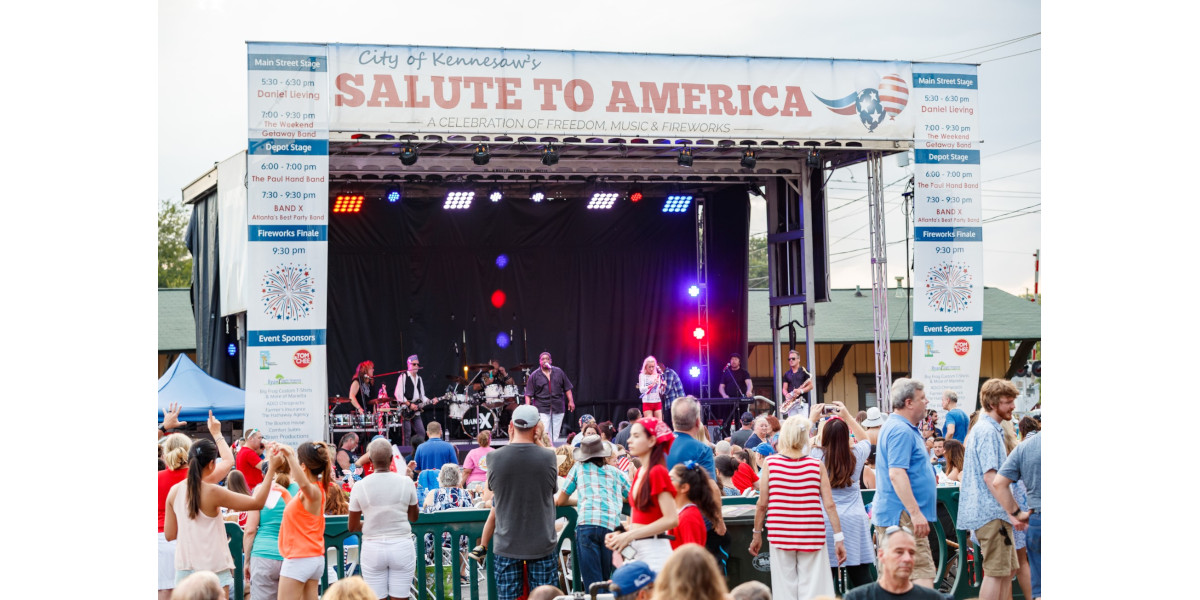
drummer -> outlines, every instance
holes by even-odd
[[[497,359],[493,358],[487,362],[492,366],[492,370],[486,375],[487,380],[489,384],[495,384],[503,387],[512,386],[515,390],[515,382],[513,378],[501,364]],[[518,404],[517,400],[515,395],[510,398],[502,395],[504,402],[503,406],[499,409],[500,413],[497,419],[497,429],[501,432],[507,431],[508,424],[511,419],[512,412]]]

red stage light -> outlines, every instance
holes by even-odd
[[[495,308],[501,308],[505,304],[506,298],[506,294],[501,290],[496,290],[491,297],[491,302]]]
[[[700,327],[696,327],[693,332],[693,336],[698,340],[705,338],[706,333],[704,329]]]
[[[359,213],[365,196],[359,195],[340,195],[335,198],[335,202],[332,213]]]
[[[631,202],[635,203],[640,201],[643,197],[643,194],[639,191],[631,193],[629,197]]]

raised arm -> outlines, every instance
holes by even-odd
[[[221,460],[216,466],[211,474],[203,480],[207,483],[211,483],[216,484],[224,480],[227,475],[235,466],[235,459],[231,449],[221,433],[221,424],[213,415],[210,409],[207,424],[208,430],[212,436],[217,447]]]

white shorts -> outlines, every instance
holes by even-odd
[[[387,540],[363,540],[361,548],[361,557],[362,577],[375,593],[378,598],[394,597],[399,598],[410,596],[415,571],[416,557],[414,539],[403,539]]]
[[[670,541],[662,538],[636,539],[630,544],[637,552],[634,560],[645,562],[655,573],[659,573],[672,552]]]
[[[176,572],[175,569],[175,553],[176,541],[166,541],[164,532],[158,532],[158,590],[169,590],[174,589]]]
[[[320,580],[325,570],[325,556],[321,556],[301,558],[285,558],[282,566],[280,570],[280,578],[286,577],[297,581],[304,582],[312,580]]]

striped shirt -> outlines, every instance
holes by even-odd
[[[826,546],[826,540],[820,488],[820,461],[811,457],[793,458],[776,454],[764,459],[769,469],[766,525],[768,542],[775,548],[808,552],[818,551]]]
[[[568,474],[562,490],[569,495],[574,494],[578,489],[578,515],[577,526],[586,525],[597,526],[611,530],[617,527],[623,506],[622,501],[630,491],[630,483],[618,470],[609,465],[599,468],[593,464],[585,462],[576,462]]]

